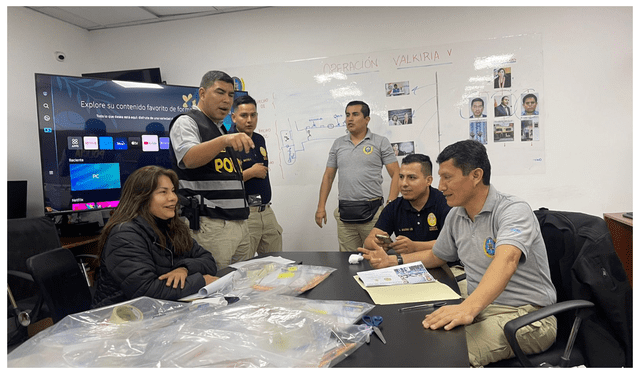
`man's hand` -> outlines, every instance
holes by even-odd
[[[377,269],[384,268],[397,265],[397,262],[392,260],[382,247],[376,245],[376,248],[372,250],[364,248],[358,248],[359,252],[363,253],[364,259],[368,260],[372,268]]]
[[[188,271],[185,267],[180,267],[160,276],[158,279],[161,280],[167,280],[166,285],[168,287],[177,288],[179,284],[182,290],[185,285],[186,279],[188,275]]]
[[[232,147],[235,151],[239,151],[244,150],[245,153],[247,153],[256,146],[255,145],[252,140],[247,134],[243,133],[235,133],[229,134],[224,135],[225,142],[227,147]]]
[[[425,316],[425,318],[422,323],[424,328],[435,330],[444,327],[445,330],[450,330],[459,325],[467,325],[472,323],[475,317],[481,311],[475,312],[470,308],[465,307],[462,303],[458,305],[443,306],[432,313]]]
[[[248,169],[247,170],[250,174],[252,178],[256,178],[265,179],[269,170],[268,167],[263,164],[259,163],[256,163]]]
[[[323,227],[323,220],[325,225],[327,223],[327,219],[326,212],[327,211],[318,209],[315,214],[315,220],[317,225],[321,228]]]
[[[206,285],[208,285],[213,282],[219,279],[219,277],[213,276],[206,274],[204,275],[203,275]]]
[[[387,252],[391,247],[389,246],[391,245],[384,242],[384,241],[380,239],[376,236],[373,236],[373,242],[378,246],[382,247],[385,252]],[[385,236],[387,234],[383,232],[382,232]]]
[[[410,239],[404,236],[398,236],[394,242],[389,245],[389,249],[393,249],[396,253],[401,254],[411,253],[416,252],[419,250],[414,242]]]

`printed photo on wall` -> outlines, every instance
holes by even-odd
[[[540,141],[539,130],[539,122],[537,117],[533,117],[532,119],[521,120],[521,141]]]
[[[410,95],[409,81],[403,81],[401,82],[396,82],[386,83],[385,88],[387,97],[405,95]]]
[[[494,70],[494,88],[496,89],[511,88],[511,67],[502,67]]]
[[[488,140],[486,139],[487,133],[487,121],[471,121],[470,124],[470,131],[469,129],[470,138],[468,139],[475,140],[486,145]]]
[[[514,122],[495,122],[493,126],[494,128],[494,142],[501,142],[514,141]]]
[[[511,116],[513,113],[511,105],[511,99],[510,95],[496,95],[494,98],[494,111],[495,117],[500,117]]]
[[[412,122],[412,110],[411,108],[405,109],[389,110],[388,113],[389,122],[389,126],[397,126],[411,124]]]
[[[522,109],[522,116],[530,116],[539,115],[538,102],[538,98],[539,94],[534,92],[535,93],[524,93],[521,95]]]
[[[487,117],[486,110],[486,98],[482,97],[474,97],[470,102],[470,117],[468,117],[472,119],[475,118],[485,118]]]
[[[401,142],[391,143],[393,149],[396,156],[403,156],[416,153],[415,152],[415,148],[414,143],[413,141],[408,141],[404,142]]]

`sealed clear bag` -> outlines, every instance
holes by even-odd
[[[29,340],[8,355],[7,367],[267,367],[328,367],[334,365],[363,344],[370,331],[354,323],[373,308],[371,304],[346,301],[323,301],[283,296],[271,301],[265,298],[245,298],[231,305],[189,304],[159,300],[143,297],[128,302],[69,316]]]

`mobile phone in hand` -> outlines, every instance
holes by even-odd
[[[376,238],[377,238],[382,241],[386,244],[390,244],[393,242],[391,238],[387,235],[383,234],[376,234]]]

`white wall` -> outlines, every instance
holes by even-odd
[[[33,76],[34,72],[76,75],[86,72],[153,67],[159,66],[166,81],[171,84],[197,85],[204,72],[221,67],[257,65],[293,60],[488,39],[521,34],[542,34],[546,133],[546,173],[527,176],[497,176],[491,181],[502,190],[522,196],[535,208],[545,206],[552,209],[579,211],[601,216],[603,212],[632,211],[632,7],[475,8],[461,7],[313,8],[274,8],[133,27],[87,32],[23,8],[8,8],[8,179],[29,179],[28,215],[42,215],[42,199]],[[294,226],[284,227],[286,233],[306,230],[335,241],[335,230],[329,227],[321,230],[313,223],[313,212],[308,212],[309,220]],[[52,55],[57,49],[67,53],[67,61],[59,64]],[[274,208],[279,216],[277,201],[286,198],[275,191]],[[298,243],[288,243],[285,235],[285,246],[298,247]],[[317,191],[312,191],[310,197],[317,200]]]
[[[85,66],[89,48],[88,32],[21,7],[8,7],[7,18],[7,122],[6,128],[7,144],[7,180],[28,180],[28,216],[40,216],[44,214],[36,110],[34,73],[47,73],[73,75],[79,74]],[[64,63],[57,62],[54,53],[62,50],[67,57]]]

